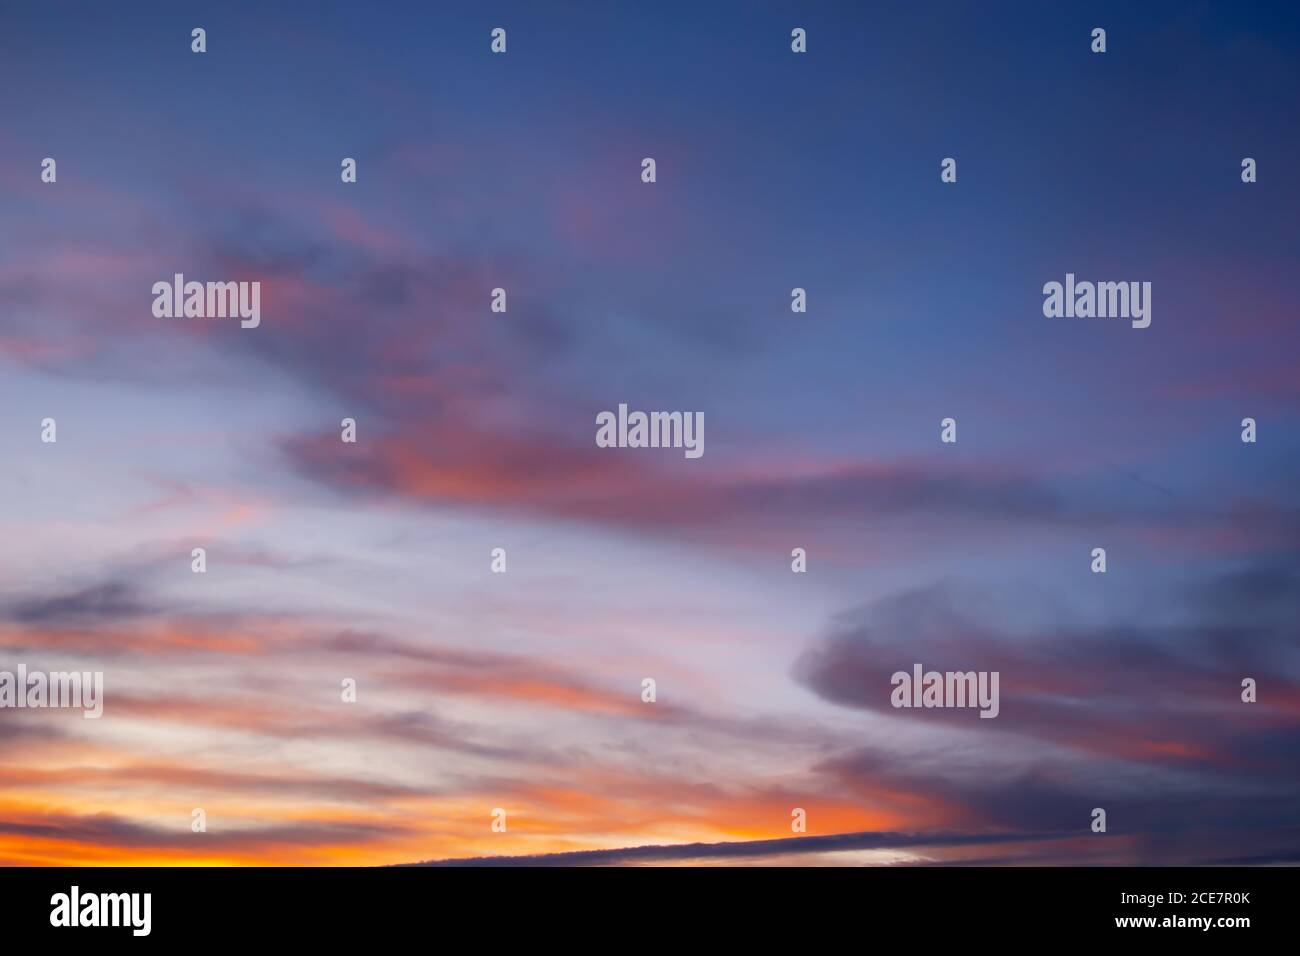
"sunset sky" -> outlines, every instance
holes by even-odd
[[[657,847],[572,862],[879,864],[1300,862],[1300,183],[1300,13],[1286,4],[644,3],[0,4],[0,667],[104,672],[105,712],[0,709],[0,864],[375,864]],[[1001,714],[890,708],[890,674],[925,667],[1001,672]],[[595,447],[596,414],[618,408],[703,411],[706,453]],[[261,321],[154,318],[151,286],[173,277],[261,283]],[[1152,323],[1043,316],[1043,283],[1079,279],[1152,282]],[[679,846],[791,838],[791,809],[807,810],[806,839],[741,849]],[[506,55],[488,51],[495,26],[509,31]],[[508,313],[489,311],[492,288],[508,289]],[[791,288],[807,288],[808,313],[791,313]],[[1089,832],[1092,808],[1107,809],[1108,833]],[[357,158],[358,182],[340,182],[341,158]],[[939,182],[942,158],[957,158],[958,182]],[[1241,183],[1241,158],[1257,159],[1259,182]],[[808,30],[808,54],[790,52],[794,26]],[[1094,26],[1109,32],[1104,56],[1088,50]],[[507,550],[508,573],[490,573],[491,549]],[[357,420],[357,444],[338,440],[343,417]],[[958,420],[958,442],[939,442],[943,418]],[[1093,548],[1107,549],[1108,573],[1090,573]],[[641,183],[641,158],[657,159],[657,183]],[[42,158],[57,159],[58,182],[40,182]],[[208,53],[190,52],[194,26],[206,28]],[[191,573],[192,548],[207,549],[207,573]],[[1246,416],[1258,420],[1258,443],[1239,440]],[[808,573],[791,573],[794,547],[807,549]],[[1258,681],[1258,702],[1240,701],[1244,677]],[[57,420],[57,444],[39,440],[44,418]]]

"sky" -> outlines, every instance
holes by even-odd
[[[1300,353],[1296,159],[1300,154],[1300,14],[1285,4],[645,3],[0,4],[0,669],[103,671],[105,712],[0,709],[0,864],[367,865],[435,861],[726,865],[1300,863]],[[596,415],[619,407],[703,412],[706,452],[596,447]],[[913,667],[1000,673],[1000,711],[892,708],[890,675]],[[1151,282],[1151,323],[1043,316],[1043,285],[1070,273],[1082,280]],[[152,285],[177,273],[198,281],[259,281],[262,322],[154,316]],[[507,29],[507,53],[490,52],[492,28]],[[807,53],[791,52],[792,28],[807,30]],[[940,182],[943,158],[957,159],[957,182]],[[1258,181],[1242,183],[1242,157],[1257,160]],[[508,290],[507,312],[490,311],[493,288]],[[791,312],[793,288],[807,289],[807,313]]]

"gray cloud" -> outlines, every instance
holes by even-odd
[[[580,851],[539,855],[466,858],[423,862],[409,865],[463,867],[488,866],[592,866],[616,864],[774,856],[876,849],[934,847],[954,847],[993,844],[1009,844],[1061,839],[1069,833],[945,833],[862,832],[753,841],[667,845],[650,845],[604,850]]]
[[[111,581],[78,590],[42,597],[19,600],[8,605],[3,611],[5,617],[19,624],[50,625],[89,622],[96,623],[133,618],[150,613],[152,609],[138,595],[131,585],[117,581]]]

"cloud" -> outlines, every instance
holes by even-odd
[[[831,786],[865,794],[893,790],[926,796],[949,808],[946,818],[962,825],[1022,829],[1086,827],[1092,807],[1106,807],[1114,829],[1151,840],[1144,853],[1186,860],[1191,843],[1173,837],[1205,829],[1295,827],[1300,796],[1300,655],[1294,628],[1300,595],[1300,554],[1258,559],[1236,570],[1222,570],[1162,601],[1161,620],[1082,626],[1058,609],[1048,616],[1031,612],[1024,592],[1016,590],[1010,606],[982,591],[945,581],[846,612],[794,663],[795,678],[830,703],[869,712],[923,734],[902,745],[854,747],[817,765]],[[985,721],[970,709],[895,709],[890,705],[891,675],[916,663],[935,671],[999,671],[1001,715]],[[1258,704],[1240,701],[1241,678],[1252,675],[1262,688]],[[1034,617],[1066,620],[1066,625],[1034,625]],[[1243,843],[1262,839],[1255,833],[1239,836]]]
[[[1244,744],[1263,733],[1300,736],[1300,648],[1291,626],[1300,605],[1300,557],[1290,555],[1262,560],[1240,571],[1221,573],[1179,592],[1164,621],[1079,626],[1055,611],[1053,623],[1012,626],[1004,622],[1025,618],[1025,609],[995,605],[985,594],[947,582],[900,594],[874,605],[847,612],[795,663],[795,677],[828,701],[908,720],[962,726],[984,734],[1015,733],[1097,752],[1155,761],[1241,765]],[[915,662],[937,671],[999,671],[1001,679],[1001,716],[972,724],[973,711],[893,709],[890,704],[891,674],[910,670]],[[1257,705],[1242,705],[1239,696],[1244,676],[1253,676],[1270,688]],[[1274,762],[1264,746],[1255,769],[1266,772]]]
[[[140,599],[132,586],[119,582],[108,582],[79,590],[45,597],[21,600],[12,603],[1,612],[8,620],[25,625],[47,626],[88,622],[94,623],[139,617],[150,613],[151,608]]]
[[[680,861],[719,860],[753,857],[777,857],[791,855],[837,853],[855,850],[934,847],[955,847],[991,844],[1010,844],[1060,839],[1068,835],[1057,833],[970,833],[936,832],[923,834],[890,832],[860,832],[749,841],[642,846],[511,857],[505,856],[451,859],[408,864],[414,866],[466,867],[485,866],[592,866]]]
[[[0,816],[0,834],[53,842],[63,842],[119,848],[150,849],[195,849],[195,841],[202,839],[205,851],[243,849],[265,853],[277,847],[328,846],[407,834],[411,829],[405,825],[343,820],[302,823],[285,823],[235,829],[213,830],[198,837],[190,831],[186,814],[184,829],[169,829],[108,813],[85,815],[46,812],[23,820]]]
[[[690,476],[675,466],[595,448],[593,410],[590,445],[544,428],[514,429],[464,418],[424,417],[417,423],[369,434],[364,447],[340,453],[337,433],[296,436],[282,446],[291,463],[301,474],[348,494],[379,499],[398,498],[429,507],[462,507],[602,525],[647,534],[711,539],[721,544],[743,540],[761,528],[767,541],[786,540],[796,529],[824,531],[900,518],[933,525],[951,518],[976,522],[1077,522],[1081,520],[1046,485],[1025,476],[956,470],[936,463],[822,465],[796,459],[765,475],[724,467]]]
[[[861,553],[854,545],[866,531],[896,551],[909,552],[941,538],[945,548],[999,535],[1106,529],[1118,540],[1130,540],[1175,553],[1248,553],[1262,549],[1289,550],[1300,538],[1300,511],[1287,502],[1240,500],[1208,508],[1198,501],[1158,496],[1115,495],[1104,485],[1053,480],[1031,466],[970,464],[929,457],[871,461],[824,458],[783,446],[780,436],[766,438],[777,451],[760,465],[717,458],[704,467],[678,459],[673,452],[599,449],[594,442],[596,413],[606,406],[577,396],[556,409],[554,402],[526,397],[508,414],[486,415],[471,402],[425,400],[412,393],[403,405],[368,425],[364,442],[341,449],[337,431],[294,434],[281,440],[279,448],[297,474],[355,500],[405,503],[431,509],[462,509],[592,525],[640,536],[684,539],[723,549],[771,550],[786,547],[793,536],[824,554]]]
[[[437,789],[416,787],[370,779],[291,772],[258,773],[239,770],[204,767],[183,763],[130,762],[114,766],[75,766],[53,769],[30,766],[12,766],[0,768],[0,788],[15,791],[56,787],[62,790],[94,791],[108,789],[119,793],[125,790],[155,791],[159,785],[188,792],[225,793],[279,797],[292,801],[305,797],[327,802],[352,803],[367,805],[437,793]]]
[[[482,729],[462,722],[442,718],[426,710],[368,710],[352,714],[347,721],[340,721],[338,708],[312,707],[301,699],[281,700],[269,694],[227,694],[218,702],[206,697],[170,694],[150,695],[119,693],[111,697],[105,711],[111,715],[166,721],[169,725],[191,725],[242,732],[265,738],[308,740],[365,740],[395,744],[414,744],[466,755],[531,765],[556,761],[556,757],[544,750],[484,741]]]

